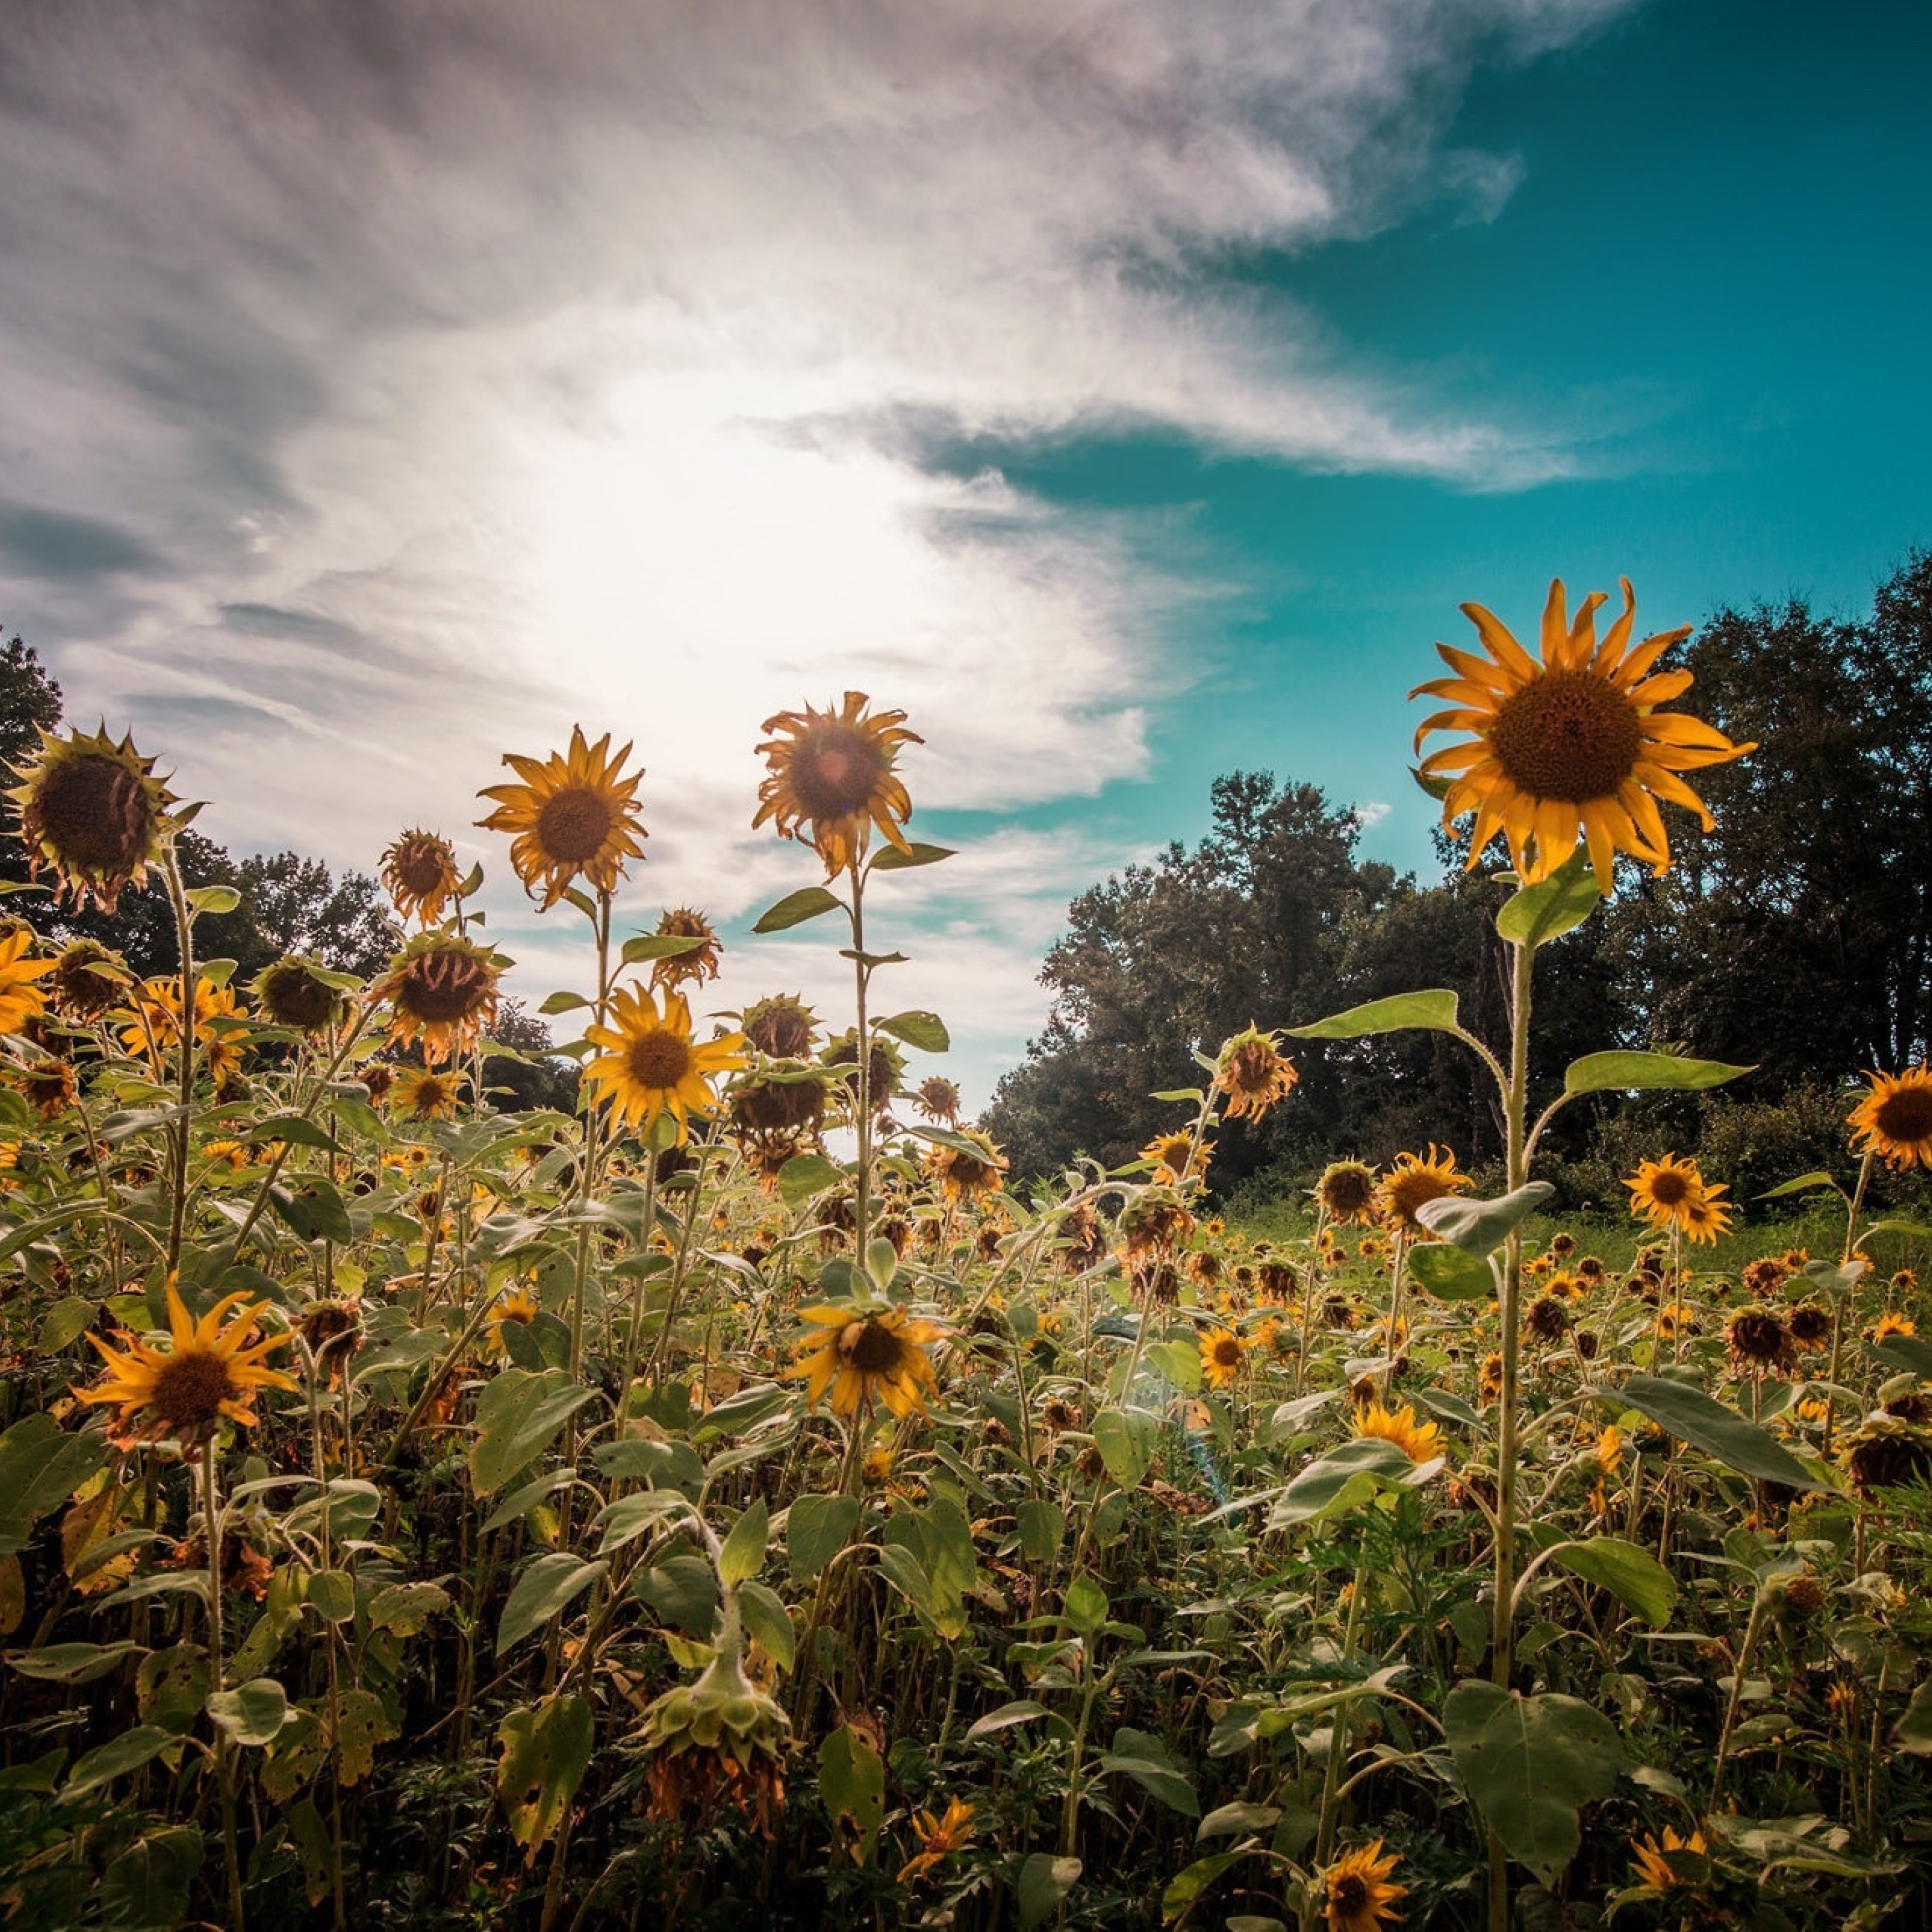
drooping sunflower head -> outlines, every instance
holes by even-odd
[[[1760,1305],[1741,1310],[1726,1325],[1726,1339],[1733,1373],[1758,1376],[1774,1370],[1788,1372],[1796,1366],[1796,1347],[1789,1328],[1774,1312]]]
[[[866,1101],[874,1117],[887,1112],[902,1089],[906,1070],[905,1058],[894,1042],[882,1034],[875,1032],[872,1038],[866,1069]],[[849,1028],[827,1041],[820,1056],[821,1064],[828,1068],[846,1070],[838,1076],[849,1110],[856,1116],[860,1102],[856,1028]]]
[[[82,1022],[97,1018],[124,999],[125,988],[134,982],[123,956],[92,940],[83,938],[71,941],[57,956],[49,986],[55,1009],[66,1019]]]
[[[111,917],[124,886],[146,885],[147,867],[160,859],[176,827],[169,808],[179,802],[126,736],[116,744],[102,729],[95,734],[41,732],[40,752],[17,769],[23,782],[8,794],[19,808],[21,835],[35,877],[45,863],[57,878],[56,899],[68,896],[77,908],[92,900]]]
[[[250,988],[262,1012],[273,1024],[310,1035],[321,1032],[347,1012],[347,995],[343,989],[322,976],[324,970],[314,961],[299,956],[286,956],[274,962],[256,977]]]
[[[1197,1223],[1179,1194],[1170,1186],[1149,1186],[1128,1200],[1121,1210],[1118,1226],[1123,1244],[1122,1255],[1131,1266],[1150,1259],[1164,1258],[1195,1232]]]
[[[915,1100],[921,1113],[927,1120],[950,1127],[958,1126],[962,1098],[956,1083],[937,1074],[923,1080],[915,1090]]]
[[[37,982],[55,971],[57,962],[52,958],[37,959],[28,956],[34,938],[31,929],[22,926],[0,938],[0,1034],[15,1034],[46,1011],[47,990]]]
[[[1360,1161],[1344,1160],[1330,1163],[1318,1179],[1315,1191],[1317,1200],[1330,1222],[1342,1225],[1372,1223],[1377,1215],[1377,1175],[1374,1168]]]
[[[1400,1859],[1396,1853],[1383,1854],[1383,1840],[1378,1839],[1342,1854],[1321,1874],[1324,1916],[1328,1932],[1381,1932],[1384,1924],[1396,1922],[1395,1902],[1407,1896],[1408,1888],[1388,1882]]]
[[[688,981],[700,983],[718,978],[722,946],[718,934],[704,914],[688,907],[664,911],[654,930],[654,937],[694,941],[688,950],[658,959],[653,964],[650,981],[653,988],[676,987]]]
[[[10,1075],[10,1083],[16,1087],[44,1122],[56,1120],[74,1103],[79,1089],[79,1076],[73,1062],[54,1054],[44,1054]]]
[[[1203,1183],[1214,1152],[1214,1143],[1204,1139],[1197,1143],[1193,1131],[1183,1129],[1158,1134],[1140,1150],[1140,1159],[1154,1163],[1153,1183],[1157,1186],[1191,1186]]]
[[[1429,1202],[1466,1191],[1474,1185],[1472,1178],[1457,1169],[1454,1149],[1438,1150],[1432,1142],[1426,1157],[1406,1150],[1402,1153],[1378,1184],[1378,1198],[1383,1219],[1392,1228],[1413,1234],[1428,1233],[1418,1217],[1418,1210]]]
[[[1356,1408],[1352,1430],[1357,1438],[1374,1438],[1390,1442],[1414,1463],[1430,1462],[1445,1453],[1439,1425],[1419,1420],[1413,1406],[1408,1403],[1393,1410],[1378,1400]]]
[[[473,1046],[484,1028],[494,1022],[498,1008],[500,964],[490,950],[452,933],[433,931],[420,933],[392,958],[388,971],[370,988],[372,998],[389,1004],[392,1018],[387,1039],[392,1046],[420,1040],[424,1060],[432,1068]]]
[[[811,1052],[817,1030],[817,1017],[799,997],[780,994],[759,1000],[745,1008],[740,1018],[747,1042],[770,1058],[802,1059]]]
[[[1214,1088],[1226,1096],[1226,1118],[1260,1119],[1299,1082],[1298,1071],[1279,1051],[1279,1036],[1252,1025],[1225,1041],[1217,1057]]]
[[[506,753],[503,760],[523,782],[483,788],[478,796],[500,801],[479,826],[513,834],[510,862],[532,897],[542,890],[544,910],[554,904],[581,875],[600,892],[614,892],[627,858],[643,856],[636,790],[644,773],[622,772],[632,748],[628,743],[610,755],[609,733],[590,746],[579,726],[574,727],[568,751],[541,760]]]
[[[1711,815],[1679,773],[1736,758],[1752,750],[1688,715],[1659,710],[1694,681],[1688,670],[1654,668],[1666,652],[1690,634],[1688,626],[1630,644],[1634,618],[1634,592],[1622,579],[1624,608],[1599,643],[1594,614],[1606,598],[1593,592],[1569,620],[1562,582],[1552,581],[1543,618],[1539,663],[1484,606],[1463,604],[1487,656],[1437,645],[1454,675],[1418,686],[1411,697],[1428,694],[1450,701],[1418,728],[1416,748],[1433,731],[1470,730],[1472,738],[1439,748],[1420,761],[1423,778],[1449,780],[1443,795],[1443,825],[1450,830],[1473,812],[1468,866],[1473,867],[1495,836],[1504,836],[1515,869],[1526,884],[1549,878],[1585,842],[1601,892],[1611,890],[1615,855],[1624,851],[1665,872],[1670,856],[1658,799],[1690,808],[1709,830]]]
[[[949,1202],[976,1202],[1001,1190],[1008,1162],[990,1137],[978,1130],[966,1130],[960,1137],[963,1144],[956,1146],[934,1144],[929,1148],[925,1160],[928,1176]]]
[[[702,1043],[694,1040],[689,1006],[680,994],[667,990],[660,1010],[656,995],[644,988],[621,988],[612,998],[608,1022],[586,1028],[585,1037],[604,1052],[587,1064],[586,1072],[598,1099],[610,1101],[615,1127],[647,1134],[661,1114],[668,1114],[676,1124],[680,1144],[687,1138],[688,1115],[714,1114],[719,1105],[711,1082],[718,1075],[742,1068],[746,1064],[742,1034],[722,1034]]]
[[[266,1303],[250,1303],[245,1293],[234,1293],[218,1300],[197,1322],[191,1316],[171,1279],[166,1292],[172,1346],[165,1350],[123,1332],[119,1350],[90,1334],[87,1338],[108,1366],[107,1379],[92,1387],[74,1391],[80,1401],[118,1408],[110,1438],[124,1448],[172,1438],[192,1449],[206,1443],[225,1420],[252,1427],[259,1420],[250,1405],[262,1388],[293,1389],[298,1385],[290,1376],[266,1366],[262,1358],[289,1342],[286,1334],[271,1335],[248,1346]]]
[[[445,908],[459,896],[463,880],[452,844],[442,836],[417,827],[403,832],[380,855],[380,878],[400,916],[405,922],[416,918],[424,928],[441,922]]]
[[[437,1070],[405,1067],[395,1071],[388,1088],[387,1100],[393,1114],[415,1123],[454,1120],[463,1098],[465,1084],[462,1076],[454,1070]]]
[[[867,695],[848,690],[839,710],[789,711],[768,718],[762,728],[773,735],[756,748],[767,761],[769,775],[761,783],[754,827],[772,820],[779,835],[813,844],[830,878],[862,859],[874,827],[895,848],[910,851],[902,828],[911,811],[910,799],[895,770],[898,747],[923,740],[904,727],[904,711],[866,713]]]
[[[850,1306],[825,1306],[801,1310],[801,1318],[820,1330],[799,1341],[789,1378],[805,1382],[808,1400],[814,1405],[830,1388],[833,1411],[849,1418],[870,1413],[875,1400],[897,1418],[926,1409],[927,1392],[937,1393],[937,1378],[926,1346],[944,1333],[938,1324],[913,1318],[904,1306],[895,1306],[864,1315]]]
[[[1724,1184],[1706,1183],[1701,1192],[1684,1204],[1680,1211],[1682,1225],[1687,1238],[1693,1243],[1714,1245],[1719,1238],[1730,1232],[1731,1210],[1728,1204],[1720,1203],[1715,1197],[1725,1191]]]
[[[1855,1150],[1876,1154],[1895,1168],[1932,1167],[1932,1072],[1922,1063],[1894,1076],[1873,1072],[1867,1075],[1870,1089],[1850,1115]]]

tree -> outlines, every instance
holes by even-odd
[[[519,1058],[500,1054],[485,1054],[482,1064],[483,1087],[491,1105],[500,1111],[547,1108],[568,1114],[575,1112],[579,1071],[568,1060],[554,1057],[550,1030],[541,1018],[529,1013],[518,999],[503,1000],[490,1037]]]
[[[4,773],[4,784],[10,786],[16,769],[39,750],[41,731],[56,729],[63,712],[61,687],[46,673],[34,650],[16,634],[0,649],[0,771]],[[18,816],[9,805],[0,815],[0,877],[16,883],[28,878],[27,855],[18,834]]]

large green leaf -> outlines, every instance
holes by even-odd
[[[526,1861],[560,1828],[589,1762],[595,1731],[595,1716],[586,1700],[574,1694],[510,1711],[496,1733],[502,1752],[497,1773],[497,1791],[509,1820],[512,1836],[525,1850]]]
[[[832,1825],[834,1839],[861,1865],[869,1863],[884,1818],[886,1772],[883,1759],[868,1740],[850,1725],[842,1725],[827,1736],[818,1756],[820,1795]]]
[[[1588,1581],[1608,1589],[1632,1610],[1655,1627],[1662,1629],[1668,1622],[1677,1598],[1677,1586],[1668,1571],[1649,1552],[1622,1539],[1606,1536],[1556,1544],[1550,1552],[1550,1559]]]
[[[554,1552],[538,1557],[518,1579],[506,1604],[498,1629],[496,1648],[499,1656],[559,1614],[576,1596],[608,1570],[608,1562],[586,1562],[568,1552]]]
[[[232,1689],[211,1694],[206,1705],[209,1716],[235,1742],[244,1745],[264,1745],[274,1741],[283,1727],[287,1714],[287,1700],[283,1686],[275,1679],[262,1676]]]
[[[1580,846],[1562,868],[1550,878],[1518,890],[1497,914],[1496,926],[1498,936],[1510,943],[1535,946],[1558,937],[1580,925],[1595,908],[1601,895],[1586,850]]]
[[[945,1024],[937,1014],[926,1010],[911,1010],[874,1022],[875,1030],[893,1036],[922,1052],[944,1054],[950,1050],[950,1035]]]
[[[109,1452],[104,1436],[93,1432],[68,1434],[45,1413],[29,1415],[0,1435],[0,1552],[23,1548],[35,1521],[62,1504],[107,1462]]]
[[[1816,1478],[1764,1429],[1697,1389],[1660,1377],[1635,1375],[1627,1380],[1617,1391],[1617,1399],[1644,1414],[1667,1431],[1743,1474],[1799,1490],[1818,1492],[1829,1486]]]
[[[1414,1464],[1400,1447],[1384,1438],[1364,1436],[1349,1439],[1303,1469],[1287,1486],[1273,1508],[1269,1527],[1276,1528],[1312,1521],[1352,1508],[1388,1484],[1412,1483],[1424,1466]]]
[[[570,1416],[596,1396],[597,1390],[578,1385],[562,1369],[532,1372],[513,1368],[502,1370],[484,1388],[476,1407],[478,1431],[468,1459],[475,1492],[479,1498],[493,1494],[545,1450]]]
[[[1604,1052],[1584,1056],[1570,1063],[1564,1074],[1564,1091],[1570,1095],[1629,1090],[1700,1090],[1718,1086],[1754,1070],[1752,1066],[1688,1058],[1671,1054],[1637,1052]]]
[[[1606,1718],[1580,1700],[1557,1694],[1527,1698],[1486,1682],[1465,1681],[1452,1690],[1443,1711],[1444,1730],[1456,1766],[1480,1814],[1514,1858],[1528,1867],[1546,1887],[1553,1887],[1580,1846],[1577,1810],[1584,1804],[1610,1796],[1625,1759],[1618,1731]]]
[[[797,1496],[790,1508],[786,1522],[786,1542],[791,1575],[795,1582],[810,1582],[850,1542],[859,1522],[862,1508],[858,1498],[849,1495],[807,1492]]]
[[[1458,1029],[1458,995],[1452,990],[1440,989],[1412,992],[1364,1004],[1303,1027],[1286,1029],[1289,1036],[1313,1040],[1352,1040],[1402,1030],[1419,1029],[1450,1031]]]
[[[718,1563],[724,1585],[730,1588],[755,1575],[764,1563],[768,1536],[769,1510],[764,1498],[758,1496],[748,1505],[723,1541]]]
[[[1099,1761],[1102,1772],[1128,1775],[1162,1804],[1192,1818],[1201,1816],[1199,1803],[1191,1781],[1175,1764],[1158,1736],[1124,1726],[1116,1732],[1111,1749]]]
[[[1028,1854],[1020,1864],[1016,1880],[1021,1932],[1030,1932],[1056,1911],[1081,1876],[1084,1866],[1078,1858],[1057,1856],[1046,1852]]]
[[[838,1182],[842,1178],[842,1170],[825,1156],[812,1154],[801,1154],[788,1159],[779,1170],[778,1184],[781,1196],[787,1206],[794,1208]]]
[[[69,1800],[77,1798],[148,1762],[164,1750],[182,1742],[176,1732],[160,1726],[141,1724],[86,1753],[75,1763],[63,1790],[63,1796]]]
[[[1490,1299],[1498,1292],[1496,1278],[1486,1259],[1464,1252],[1462,1249],[1447,1241],[1418,1246],[1410,1251],[1406,1263],[1410,1275],[1420,1286],[1439,1299],[1451,1301]]]
[[[1534,1180],[1492,1201],[1474,1200],[1445,1196],[1424,1203],[1416,1210],[1417,1219],[1428,1229],[1472,1257],[1484,1257],[1502,1245],[1510,1232],[1553,1196],[1556,1190],[1550,1183]]]
[[[768,909],[752,926],[753,934],[761,934],[785,930],[842,907],[843,902],[824,887],[814,886],[802,888],[791,893]]]
[[[955,855],[956,848],[949,848],[932,844],[913,841],[904,849],[890,844],[883,847],[872,861],[869,870],[890,871],[921,867],[935,863]]]
[[[1143,1411],[1108,1408],[1099,1411],[1094,1420],[1092,1435],[1110,1478],[1124,1490],[1138,1486],[1151,1462],[1159,1430],[1158,1419]]]

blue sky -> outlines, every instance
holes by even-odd
[[[1628,573],[1654,628],[1787,592],[1851,610],[1932,526],[1924,316],[1932,310],[1932,166],[1917,88],[1932,56],[1924,10],[1690,0],[1126,0],[1043,9],[1030,0],[682,0],[542,10],[507,0],[371,10],[247,0],[26,0],[11,9],[1,79],[0,614],[52,664],[76,718],[132,726],[236,850],[290,845],[364,868],[404,825],[440,826],[490,869],[490,915],[531,999],[584,976],[577,936],[524,905],[473,799],[505,748],[540,754],[583,725],[637,742],[651,854],[624,901],[633,922],[694,902],[740,939],[761,904],[816,875],[808,854],[749,831],[760,721],[853,686],[912,712],[915,830],[963,846],[949,866],[897,882],[881,913],[914,958],[896,998],[944,1012],[975,1105],[1044,1016],[1034,971],[1073,892],[1202,824],[1214,775],[1263,766],[1364,807],[1369,854],[1426,869],[1430,812],[1406,776],[1414,684],[1472,598],[1528,626],[1552,573],[1580,593]],[[735,946],[719,1003],[803,989],[841,1024],[839,966],[810,930]]]

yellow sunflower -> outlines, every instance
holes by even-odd
[[[500,800],[496,810],[478,824],[483,828],[514,834],[510,855],[512,866],[532,897],[542,886],[545,910],[555,904],[580,874],[599,892],[614,892],[627,857],[643,856],[636,791],[643,770],[625,776],[621,769],[632,748],[628,742],[612,757],[608,732],[592,746],[587,744],[580,727],[574,727],[568,753],[540,760],[506,753],[502,758],[524,782],[483,788],[478,796]]]
[[[1000,1191],[1008,1162],[991,1138],[977,1130],[966,1130],[961,1137],[976,1151],[936,1144],[929,1147],[924,1160],[928,1178],[940,1187],[945,1198],[950,1202],[975,1201]]]
[[[145,980],[135,994],[135,1004],[121,1030],[121,1042],[130,1053],[144,1053],[157,1079],[160,1078],[166,1057],[178,1046],[181,1035],[182,1000],[179,975]],[[218,1085],[224,1084],[239,1070],[242,1058],[238,1036],[245,1028],[232,988],[214,986],[197,975],[194,991],[194,1042],[202,1052],[205,1065]]]
[[[1471,1189],[1474,1179],[1457,1169],[1454,1149],[1439,1150],[1432,1142],[1426,1157],[1404,1150],[1379,1184],[1378,1198],[1384,1222],[1412,1234],[1427,1232],[1417,1217],[1417,1210],[1430,1202]]]
[[[1250,1118],[1258,1120],[1299,1082],[1298,1071],[1279,1051],[1279,1037],[1275,1033],[1262,1031],[1252,1025],[1225,1042],[1220,1052],[1213,1086],[1228,1097],[1224,1112],[1226,1118]]]
[[[500,964],[488,949],[440,931],[420,933],[392,958],[388,971],[370,988],[372,999],[389,1004],[392,1013],[387,1039],[392,1046],[420,1039],[425,1060],[432,1067],[473,1046],[484,1027],[494,1022],[499,1004]]]
[[[1868,1072],[1870,1090],[1849,1117],[1856,1150],[1878,1154],[1894,1168],[1906,1168],[1922,1165],[1932,1169],[1932,1075],[1922,1063],[1897,1076]]]
[[[250,1406],[261,1388],[294,1389],[294,1378],[264,1365],[262,1358],[289,1342],[286,1334],[271,1336],[249,1348],[245,1346],[266,1303],[250,1303],[244,1292],[233,1293],[219,1300],[196,1323],[170,1280],[166,1292],[172,1348],[164,1350],[122,1332],[124,1354],[91,1334],[86,1338],[104,1359],[110,1373],[106,1382],[74,1392],[82,1402],[116,1406],[120,1411],[110,1438],[122,1449],[175,1438],[190,1449],[205,1444],[225,1420],[251,1427],[260,1420]],[[224,1327],[223,1318],[232,1310],[235,1317]]]
[[[814,1405],[830,1386],[834,1412],[850,1418],[869,1412],[875,1400],[898,1418],[926,1408],[926,1391],[937,1392],[936,1377],[925,1346],[944,1332],[937,1323],[911,1318],[904,1306],[894,1306],[879,1312],[861,1316],[850,1307],[824,1306],[801,1310],[801,1318],[824,1331],[804,1337],[796,1346],[794,1365],[787,1376],[806,1382],[808,1400]]]
[[[34,938],[29,928],[20,926],[0,939],[0,1034],[16,1034],[27,1021],[40,1016],[46,1009],[47,991],[34,982],[55,970],[55,959],[30,959],[25,956]]]
[[[1631,1854],[1642,1888],[1657,1892],[1694,1886],[1701,1874],[1702,1863],[1708,1856],[1707,1845],[1701,1831],[1694,1830],[1687,1839],[1666,1826],[1660,1839],[1632,1840]],[[1679,1865],[1688,1868],[1680,1873]]]
[[[462,880],[453,846],[447,838],[422,829],[412,829],[402,832],[380,855],[380,879],[400,917],[405,922],[415,917],[424,928],[440,922],[445,908],[458,896]]]
[[[528,1327],[540,1310],[540,1304],[532,1290],[521,1286],[502,1296],[486,1319],[485,1328],[490,1353],[500,1357],[506,1352],[502,1333],[506,1324]]]
[[[1378,1400],[1358,1408],[1354,1418],[1353,1432],[1357,1438],[1375,1438],[1394,1442],[1413,1463],[1431,1461],[1445,1452],[1439,1426],[1433,1422],[1419,1421],[1412,1405],[1406,1404],[1393,1411]]]
[[[1247,1352],[1255,1344],[1231,1329],[1217,1328],[1209,1330],[1202,1339],[1200,1352],[1204,1377],[1217,1388],[1232,1386],[1240,1374]]]
[[[686,1139],[688,1114],[714,1113],[719,1105],[709,1081],[712,1076],[741,1068],[746,1064],[742,1034],[724,1034],[703,1043],[693,1042],[689,1006],[681,994],[666,990],[662,1012],[650,990],[626,988],[613,996],[610,1024],[590,1025],[585,1037],[605,1052],[584,1070],[600,1098],[611,1101],[614,1126],[647,1134],[660,1115],[668,1112],[676,1124],[680,1144]]]
[[[1707,1183],[1700,1193],[1683,1205],[1682,1219],[1686,1238],[1694,1243],[1714,1245],[1719,1238],[1730,1232],[1731,1210],[1729,1204],[1720,1204],[1714,1197],[1725,1191],[1724,1184]]]
[[[897,1881],[902,1885],[937,1866],[946,1858],[963,1849],[972,1836],[976,1808],[955,1797],[950,1801],[943,1817],[936,1819],[931,1811],[920,1810],[912,1820],[912,1828],[922,1846],[920,1851],[902,1868]]]
[[[1690,627],[1654,634],[1631,647],[1635,601],[1628,579],[1620,580],[1625,608],[1599,644],[1594,614],[1606,598],[1593,592],[1569,621],[1563,583],[1552,581],[1543,620],[1539,664],[1486,608],[1472,603],[1460,607],[1476,626],[1487,657],[1438,644],[1436,649],[1456,675],[1423,683],[1414,690],[1451,700],[1418,728],[1416,749],[1432,731],[1469,730],[1473,739],[1438,749],[1421,761],[1423,776],[1451,778],[1443,800],[1444,828],[1474,811],[1468,867],[1499,832],[1525,884],[1550,877],[1584,840],[1601,891],[1611,890],[1615,854],[1627,851],[1663,873],[1670,866],[1669,840],[1656,800],[1663,798],[1696,812],[1707,831],[1713,823],[1702,802],[1677,774],[1736,758],[1752,750],[1688,715],[1658,710],[1694,681],[1688,670],[1654,670],[1657,662]]]
[[[1154,1163],[1154,1184],[1179,1186],[1202,1182],[1215,1150],[1213,1142],[1204,1140],[1197,1146],[1192,1130],[1180,1130],[1157,1135],[1140,1151],[1140,1159]]]
[[[1726,1191],[1723,1184],[1705,1182],[1695,1159],[1667,1154],[1658,1161],[1641,1161],[1637,1174],[1622,1183],[1631,1194],[1630,1212],[1657,1228],[1677,1227],[1694,1241],[1712,1242],[1728,1228],[1728,1209],[1714,1205],[1714,1197]]]
[[[1396,1853],[1384,1854],[1380,1838],[1344,1853],[1322,1873],[1325,1922],[1330,1932],[1382,1932],[1382,1924],[1396,1922],[1394,1902],[1408,1895],[1408,1888],[1387,1882],[1400,1860]]]
[[[32,874],[37,877],[43,862],[51,866],[58,879],[56,899],[69,894],[77,908],[91,898],[111,917],[124,886],[146,885],[147,867],[160,859],[176,826],[168,808],[178,801],[126,736],[116,745],[104,729],[92,735],[76,730],[65,736],[43,730],[40,754],[17,769],[24,782],[8,794],[20,808],[21,836],[28,849]]]
[[[766,720],[762,729],[777,734],[756,748],[769,764],[753,826],[772,820],[780,836],[812,844],[831,878],[864,856],[874,827],[900,850],[910,850],[902,826],[912,810],[909,796],[894,770],[899,746],[924,741],[903,726],[906,712],[896,710],[866,715],[867,694],[848,690],[840,710],[782,712]]]
[[[406,1068],[396,1072],[388,1093],[388,1103],[394,1112],[415,1123],[454,1120],[463,1097],[464,1080],[454,1070],[443,1072]]]

